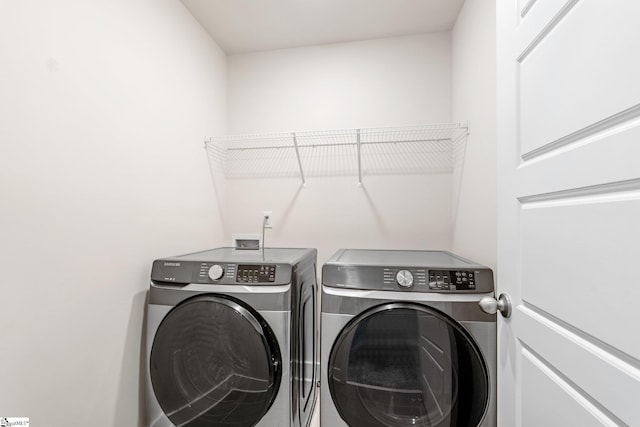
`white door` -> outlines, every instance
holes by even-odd
[[[499,259],[497,289],[512,296],[513,312],[509,319],[500,318],[498,333],[499,426],[549,426],[640,425],[640,0],[497,0],[498,49]]]

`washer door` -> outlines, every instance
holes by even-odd
[[[253,426],[264,416],[275,398],[280,384],[281,374],[281,359],[278,345],[271,329],[258,313],[239,301],[225,296],[206,294],[187,300],[170,311],[161,323],[155,335],[150,357],[150,374],[154,392],[161,408],[175,426]]]
[[[391,303],[375,307],[355,318],[342,330],[333,346],[328,365],[328,381],[333,401],[340,415],[350,427],[393,426],[478,426],[484,416],[489,398],[488,371],[479,350],[463,327],[443,313],[423,305],[408,303]]]

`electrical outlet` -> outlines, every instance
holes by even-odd
[[[269,229],[273,228],[273,224],[272,211],[263,211],[263,224],[264,228],[269,228]]]

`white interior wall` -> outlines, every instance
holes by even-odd
[[[496,89],[495,0],[466,0],[452,33],[453,113],[453,121],[469,121],[470,128],[458,196],[456,214],[454,221],[453,250],[464,256],[489,266],[495,270],[497,261],[496,208]]]
[[[451,48],[450,33],[431,34],[235,55],[228,57],[228,133],[250,133],[351,128],[447,122],[451,121]],[[339,247],[451,249],[451,175],[419,175],[364,176],[362,188],[356,186],[357,177],[310,177],[306,187],[301,189],[299,178],[226,180],[225,229],[229,234],[260,231],[263,210],[273,210],[275,228],[267,231],[266,244],[281,246],[313,246],[318,248],[320,265]]]
[[[0,416],[29,416],[33,425],[122,426],[144,425],[140,375],[143,313],[152,259],[223,244],[221,224],[202,143],[204,136],[225,132],[226,112],[226,57],[177,0],[91,0],[0,2],[0,118],[0,271],[0,321],[3,346],[0,355]]]
[[[232,133],[314,130],[448,122],[451,118],[451,49],[450,32],[287,49],[229,56],[228,131]]]

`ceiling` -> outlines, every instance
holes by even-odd
[[[451,30],[465,0],[181,0],[188,9],[227,54],[232,54],[324,44],[391,37]]]

